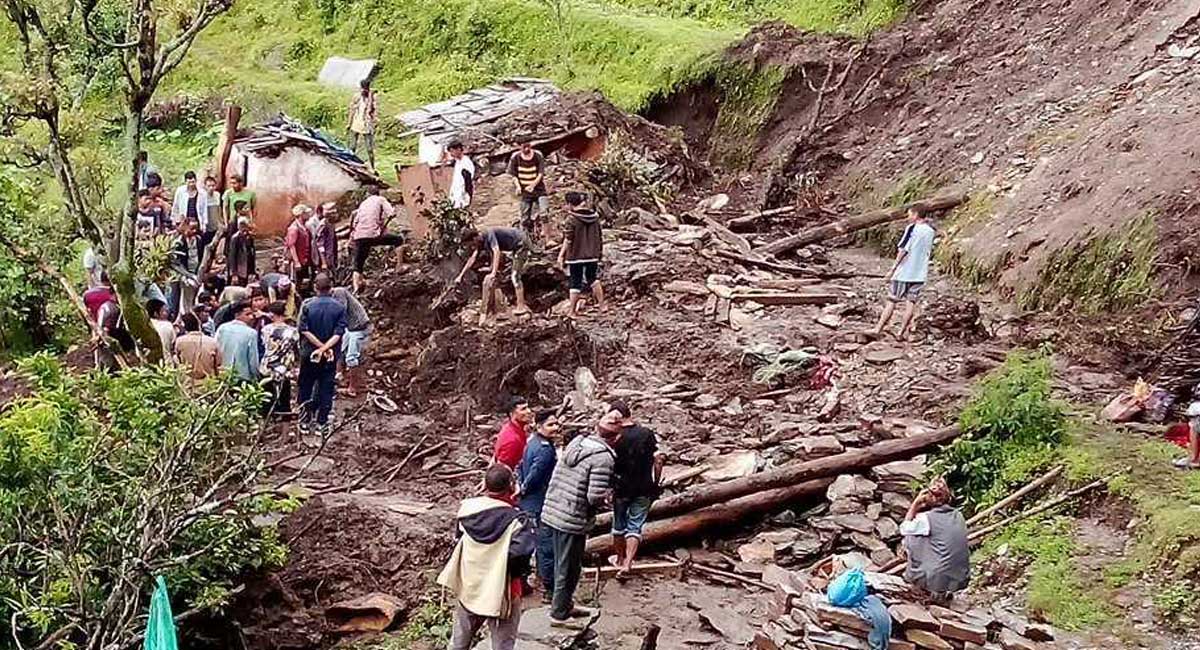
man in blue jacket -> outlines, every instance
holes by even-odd
[[[340,342],[347,329],[346,307],[331,296],[332,282],[327,274],[321,273],[313,280],[317,295],[302,304],[299,314],[300,349],[299,390],[298,402],[301,406],[301,418],[299,427],[302,434],[308,434],[315,414],[316,425],[321,436],[330,432],[329,421],[335,388],[336,363],[341,354]]]
[[[555,445],[559,437],[561,423],[554,410],[545,410],[535,414],[536,429],[527,442],[523,457],[518,468],[520,494],[519,507],[538,526],[536,560],[537,575],[543,586],[542,600],[548,603],[554,588],[553,542],[549,529],[541,524],[541,515],[549,482],[557,460]]]

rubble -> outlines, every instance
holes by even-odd
[[[961,611],[923,604],[901,578],[868,570],[865,576],[871,592],[879,596],[887,607],[893,623],[889,650],[1047,650],[1054,647],[1055,633],[1049,626],[1030,623],[1018,615],[995,608],[987,610],[956,605]],[[805,571],[792,571],[770,568],[770,583],[775,589],[772,599],[770,620],[754,635],[756,648],[815,648],[823,650],[868,650],[867,637],[871,630],[870,624],[851,609],[832,606],[823,593],[836,567],[839,572],[863,559],[849,554]]]

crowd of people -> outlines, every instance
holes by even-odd
[[[484,475],[483,495],[464,499],[455,518],[455,548],[437,580],[457,598],[450,650],[471,649],[479,629],[488,627],[493,650],[511,650],[515,647],[524,599],[540,591],[542,603],[549,605],[550,627],[579,629],[595,611],[577,604],[574,596],[582,574],[587,535],[592,533],[597,514],[610,511],[612,546],[608,559],[620,583],[632,572],[651,507],[661,491],[663,463],[656,432],[636,422],[627,403],[612,401],[591,432],[581,432],[566,440],[557,410],[534,411],[526,400],[516,396],[509,401],[507,417],[494,442],[492,463]],[[970,577],[969,548],[966,523],[960,511],[952,505],[953,494],[941,477],[917,495],[900,526],[906,580],[933,601],[944,603],[968,585]]]
[[[634,566],[648,513],[661,485],[663,460],[654,431],[635,422],[629,405],[613,401],[591,432],[579,433],[566,442],[556,410],[534,411],[526,400],[516,397],[510,401],[507,418],[496,439],[492,465],[485,474],[484,496],[464,500],[456,519],[456,548],[438,580],[458,597],[451,649],[462,650],[471,647],[475,632],[487,624],[494,649],[514,648],[523,598],[539,590],[542,601],[550,606],[550,625],[571,628],[594,612],[575,603],[575,594],[582,572],[586,537],[600,511],[612,511],[613,549],[609,558],[619,580],[624,580]]]

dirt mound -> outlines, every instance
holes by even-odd
[[[403,513],[415,511],[412,503],[397,499],[351,495],[328,495],[310,500],[281,526],[281,536],[289,542],[290,555],[284,568],[249,584],[232,611],[242,627],[246,647],[268,650],[307,649],[328,645],[337,638],[324,613],[333,604],[375,592],[392,595],[406,610],[416,604],[432,583],[425,573],[449,554],[448,537],[441,533],[449,529],[450,514],[433,511],[415,516]],[[397,616],[398,623],[405,619],[402,614]]]
[[[946,224],[951,246],[963,252],[968,274],[996,284],[1007,295],[1042,308],[1079,304],[1061,282],[1099,287],[1089,298],[1103,309],[1134,306],[1152,293],[1146,274],[1168,295],[1194,290],[1198,280],[1193,251],[1181,250],[1179,233],[1196,231],[1200,216],[1189,190],[1195,183],[1193,159],[1197,144],[1188,120],[1200,107],[1200,59],[1193,48],[1200,21],[1193,6],[1177,3],[1109,3],[1101,0],[1027,5],[950,0],[929,4],[902,23],[865,41],[807,34],[780,24],[759,25],[727,54],[755,69],[782,69],[784,76],[772,113],[759,131],[754,170],[763,172],[752,194],[764,207],[817,200],[846,212],[868,207],[908,189],[926,192],[955,185],[976,195],[972,208]],[[713,131],[710,123],[689,126],[692,134]],[[696,93],[684,88],[679,102],[694,102]],[[692,119],[716,119],[702,111],[691,111]]]
[[[434,332],[418,357],[409,386],[410,397],[415,400],[434,400],[456,395],[469,397],[485,408],[500,408],[508,397],[514,395],[536,395],[539,391],[534,375],[537,370],[550,370],[571,376],[578,366],[592,366],[594,354],[588,338],[569,322],[535,318],[529,321],[515,321],[484,328],[456,325]]]

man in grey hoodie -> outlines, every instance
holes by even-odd
[[[557,627],[570,626],[571,617],[585,616],[591,613],[574,605],[573,598],[581,573],[586,536],[593,524],[596,512],[611,503],[611,481],[615,457],[614,445],[620,440],[622,418],[618,412],[610,411],[602,417],[595,433],[576,436],[562,453],[550,479],[542,512],[542,523],[549,528],[554,552],[554,583],[550,616],[551,625]]]
[[[596,212],[585,205],[586,194],[572,190],[566,194],[566,201],[569,207],[570,220],[565,230],[563,243],[558,258],[559,266],[567,270],[570,278],[570,298],[569,317],[576,318],[578,305],[583,293],[590,291],[596,301],[597,306],[602,306],[604,297],[602,286],[598,279],[599,267],[603,251],[601,224]]]

